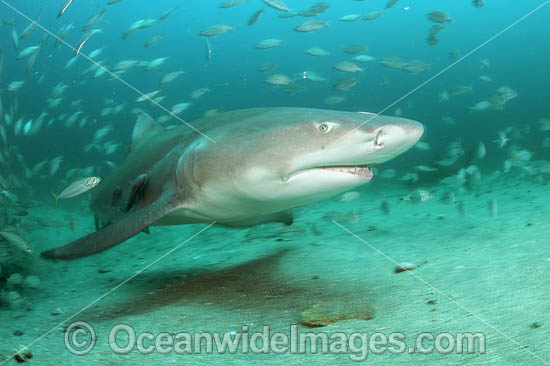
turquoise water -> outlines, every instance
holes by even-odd
[[[539,365],[550,363],[550,349],[547,344],[550,257],[547,252],[549,225],[550,135],[549,58],[547,28],[550,2],[544,1],[474,1],[398,1],[386,10],[387,1],[332,0],[326,10],[308,18],[304,13],[315,1],[286,0],[289,11],[280,11],[260,0],[247,0],[233,7],[220,8],[221,1],[174,1],[150,2],[141,0],[60,2],[0,0],[0,187],[0,264],[0,362],[38,364],[311,364],[336,365],[360,362],[379,364],[506,364]],[[414,147],[385,163],[373,167],[373,181],[329,198],[295,208],[293,225],[270,223],[237,229],[207,224],[154,227],[105,252],[69,261],[43,259],[40,252],[70,242],[96,231],[90,201],[124,165],[138,113],[146,112],[165,128],[180,128],[184,121],[202,130],[206,114],[221,119],[224,112],[257,107],[298,107],[374,113],[411,119],[424,124],[424,135]],[[330,348],[322,352],[306,343],[302,351],[271,346],[268,351],[244,349],[244,338],[263,331],[265,326],[282,338],[309,332],[330,340]],[[243,340],[235,351],[208,350],[207,343],[180,352],[173,347],[175,335],[182,332],[215,334]],[[99,187],[56,203],[49,192],[57,194],[76,180],[89,176],[102,177]],[[461,332],[478,333],[473,351],[460,353],[446,342]],[[138,335],[147,332],[145,346],[154,345],[162,333],[168,342],[151,350],[119,348],[132,342],[128,326]],[[90,349],[79,355],[70,345],[89,341],[90,334],[71,335],[89,325],[98,337]],[[311,20],[327,21],[320,30],[296,32],[296,26]],[[216,23],[233,29],[208,38],[199,34]],[[424,346],[444,340],[437,350],[419,351],[418,334],[429,334]],[[351,61],[362,71],[348,73],[334,67],[340,61]],[[278,39],[276,47],[259,50],[256,45],[266,39]],[[356,86],[336,91],[335,83],[350,78]],[[326,56],[313,56],[305,52],[315,46],[328,51]],[[282,85],[272,85],[268,80],[278,74],[287,78]],[[442,26],[433,42],[426,40],[433,26]],[[393,336],[406,338],[403,348],[387,340]],[[264,9],[256,24],[247,25],[252,14]],[[122,324],[126,326],[110,340],[109,335]],[[357,15],[356,21],[340,21],[346,15]],[[375,349],[373,334],[381,340],[381,349]],[[259,71],[264,64],[275,64],[271,70]],[[143,26],[125,37],[135,23]],[[171,72],[182,72],[169,81],[165,78]],[[95,15],[99,21],[83,30]],[[337,104],[326,98],[339,97]]]

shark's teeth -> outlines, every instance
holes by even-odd
[[[322,168],[325,169],[335,171],[352,174],[360,176],[364,178],[372,178],[373,174],[371,170],[366,166],[330,166],[326,167]]]

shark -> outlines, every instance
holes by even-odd
[[[215,223],[231,227],[246,227],[263,223],[280,222],[289,225],[293,222],[292,209],[339,194],[367,183],[373,178],[372,166],[388,161],[411,148],[422,136],[424,129],[421,123],[408,119],[362,112],[353,112],[291,107],[245,109],[219,113],[196,120],[190,125],[198,127],[202,134],[184,125],[166,129],[145,112],[140,112],[133,130],[126,158],[113,174],[96,187],[90,204],[97,230],[68,244],[43,251],[42,257],[53,259],[71,259],[90,255],[112,247],[143,231],[147,232],[150,226]]]

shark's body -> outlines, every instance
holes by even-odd
[[[98,186],[91,204],[98,231],[66,245],[43,252],[43,257],[63,259],[84,256],[109,248],[146,229],[151,225],[171,225],[206,222],[215,222],[230,226],[248,226],[263,222],[276,221],[291,223],[292,219],[289,209],[343,192],[369,181],[373,176],[367,166],[384,162],[405,151],[417,142],[423,131],[422,125],[417,122],[401,118],[359,113],[300,108],[260,108],[223,113],[196,121],[192,124],[208,137],[201,136],[187,126],[183,126],[167,130],[159,126],[146,114],[140,114],[134,130],[127,158],[114,175]]]

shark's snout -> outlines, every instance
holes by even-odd
[[[374,139],[372,143],[376,151],[374,151],[369,159],[371,163],[381,163],[390,159],[404,152],[413,146],[421,137],[424,131],[424,127],[421,123],[411,120],[399,118],[398,120],[380,125],[374,132]]]

